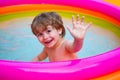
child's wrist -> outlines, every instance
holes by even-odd
[[[74,38],[74,41],[78,42],[84,39],[83,37],[81,38]]]

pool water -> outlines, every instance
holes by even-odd
[[[39,54],[43,47],[38,41],[36,37],[32,34],[30,26],[33,19],[33,17],[20,17],[22,18],[18,18],[5,21],[1,22],[0,23],[0,59],[7,60],[24,61],[30,61],[38,54]],[[118,36],[113,32],[109,30],[93,24],[88,30],[85,37],[83,47],[78,53],[79,58],[83,58],[91,56],[93,56],[104,53],[108,51],[112,50],[120,46],[120,37]],[[72,26],[71,21],[71,20],[67,18],[63,18],[64,25],[68,25]],[[68,39],[73,39],[70,34],[67,30],[65,38]],[[44,61],[48,61],[47,59]],[[117,27],[116,29],[118,29]]]

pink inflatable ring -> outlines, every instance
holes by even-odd
[[[0,80],[99,80],[96,78],[111,74],[120,75],[120,47],[118,48],[105,53],[99,55],[81,59],[75,60],[66,61],[60,62],[20,62],[14,61],[0,60]],[[45,0],[2,0],[4,1],[0,2],[0,7],[2,11],[2,7],[7,6],[15,5],[28,4],[49,4],[64,5],[69,6],[78,7],[94,11],[96,11],[109,16],[114,19],[115,23],[116,24],[120,26],[120,8],[117,7],[110,4],[106,3],[101,0],[69,0],[71,1],[63,0],[51,0],[53,1]],[[120,76],[119,76],[115,79],[120,80]],[[108,77],[110,78],[114,77],[113,75],[111,76]],[[3,14],[5,13],[1,11],[0,13]],[[103,78],[101,78],[101,80],[106,80]]]

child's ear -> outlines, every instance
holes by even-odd
[[[61,35],[62,33],[62,29],[58,29],[59,34]]]

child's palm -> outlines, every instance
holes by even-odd
[[[91,24],[92,23],[89,23],[85,25],[84,20],[84,15],[80,21],[79,16],[78,14],[75,22],[74,16],[72,16],[72,21],[73,27],[68,27],[68,29],[73,37],[76,39],[83,39],[86,31],[89,27]]]

